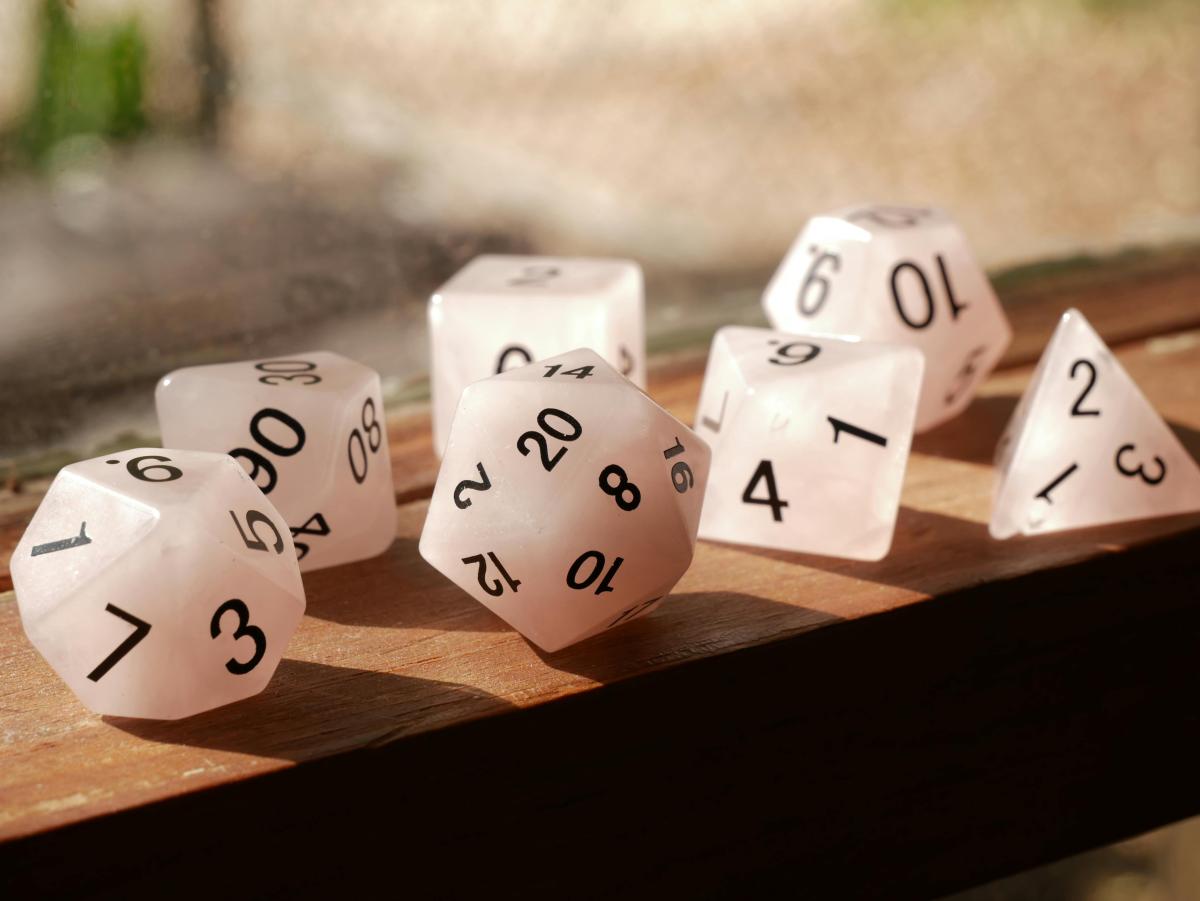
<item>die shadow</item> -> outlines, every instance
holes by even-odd
[[[283,659],[267,689],[251,698],[178,721],[157,721],[105,716],[104,722],[147,741],[235,752],[298,762],[327,756],[367,745],[378,746],[405,735],[513,709],[510,703],[489,693],[468,686],[347,667]]]
[[[761,642],[764,633],[802,632],[842,621],[838,616],[798,605],[782,603],[742,592],[718,589],[714,591],[673,593],[657,608],[645,616],[620,625],[580,643],[551,654],[529,645],[546,665],[558,670],[584,676],[604,684],[652,670]]]
[[[501,620],[438,572],[419,555],[417,539],[399,537],[384,554],[363,561],[305,573],[303,577],[307,600],[306,615],[344,625],[391,628],[432,628],[445,631],[489,632],[508,630]]]

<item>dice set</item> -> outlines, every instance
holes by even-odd
[[[761,299],[773,329],[725,327],[713,339],[692,431],[646,395],[642,270],[629,260],[480,256],[438,289],[430,300],[432,443],[442,458],[418,548],[425,561],[539,647],[550,653],[651,613],[690,566],[697,538],[809,554],[878,561],[891,547],[912,437],[963,411],[1010,342],[1011,331],[995,295],[953,220],[935,208],[874,205],[853,208],[810,219],[772,278]],[[172,720],[251,696],[265,687],[305,609],[301,571],[349,563],[386,552],[395,535],[395,499],[380,380],[373,370],[331,352],[318,352],[178,369],[161,378],[155,397],[164,447],[134,449],[67,466],[57,475],[13,555],[11,570],[22,622],[31,642],[89,709],[111,715]],[[990,534],[1005,538],[1200,509],[1200,469],[1080,313],[1065,313],[999,443]]]

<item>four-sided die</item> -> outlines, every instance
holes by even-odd
[[[395,498],[379,376],[370,368],[331,352],[318,351],[282,358],[192,367],[173,371],[160,380],[155,397],[162,439],[167,446],[228,453],[241,463],[284,516],[294,537],[302,571],[313,570],[379,555],[391,545],[395,532]]]
[[[237,463],[224,454],[141,448],[72,464],[59,472],[14,552],[11,567],[21,620],[32,643],[87,707],[101,714],[160,719],[177,719],[256,694],[265,687],[305,609],[305,598],[288,525]]]
[[[691,562],[711,455],[705,443],[589,349],[581,349],[476,382],[464,391],[454,418],[420,542],[420,552],[428,562],[544,650],[551,652],[649,612],[673,587]]]
[[[706,539],[867,560],[881,559],[890,548],[921,386],[924,360],[913,347],[800,336],[756,328],[726,327],[713,340],[696,418],[696,431],[712,444],[713,458],[699,534]]]
[[[997,486],[989,529],[994,538],[1027,535],[1200,510],[1200,468],[1080,312],[1071,309],[1063,315],[997,448]]]
[[[985,274],[973,258],[963,233],[947,214],[933,207],[874,206],[850,208],[810,219],[763,293],[763,304],[772,326],[790,332],[851,336],[867,340],[912,345],[924,353],[926,360],[924,384],[917,416],[916,431],[925,431],[957,415],[969,404],[977,388],[1002,355],[1011,338],[1011,329]]]
[[[432,295],[428,312],[431,342],[431,380],[434,448],[442,453],[460,394],[471,382],[580,347],[590,347],[638,386],[646,385],[642,270],[635,262],[624,260],[486,255],[475,258]]]

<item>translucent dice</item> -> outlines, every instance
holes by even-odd
[[[455,416],[420,542],[420,553],[432,565],[544,650],[551,652],[649,612],[672,588],[690,565],[711,455],[706,444],[590,350],[577,350],[480,381],[465,390]]]
[[[637,385],[645,386],[643,286],[640,267],[634,262],[622,260],[488,255],[477,257],[448,281],[431,298],[429,310],[434,447],[439,454],[443,451],[460,394],[470,383],[532,361],[581,347],[590,347]]]
[[[291,528],[302,571],[322,568],[374,556],[389,548],[395,533],[395,499],[379,377],[374,370],[333,353],[318,351],[292,357],[184,368],[162,377],[156,392],[156,406],[164,445],[227,453],[239,460],[284,516]]]
[[[699,534],[707,539],[866,560],[881,559],[890,548],[921,386],[924,362],[919,351],[910,347],[800,336],[756,328],[728,327],[719,330],[712,344],[696,418],[696,429],[713,447],[713,458]]]
[[[1019,533],[1027,535],[1200,510],[1200,469],[1080,312],[1071,309],[1062,317],[999,444],[997,454],[997,488],[989,530],[993,537],[1006,538]]]
[[[33,644],[82,701],[97,714],[176,720],[253,695],[264,689],[305,609],[304,592],[287,524],[235,461],[221,454],[142,448],[73,464],[60,471],[13,554],[11,569],[22,625]]]
[[[987,278],[973,258],[962,232],[944,212],[930,207],[862,206],[812,218],[801,232],[766,289],[763,303],[772,326],[790,332],[837,335],[914,346],[923,352],[927,363],[915,430],[923,432],[955,416],[969,404],[979,384],[999,360],[1010,341],[1011,329]]]

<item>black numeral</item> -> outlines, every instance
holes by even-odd
[[[544,286],[562,273],[557,266],[542,264],[531,264],[524,266],[519,275],[510,279],[508,284],[512,286]]]
[[[249,431],[252,438],[264,449],[279,457],[290,457],[300,452],[306,444],[306,434],[304,428],[295,418],[280,410],[272,408],[264,408],[256,413],[251,419]],[[274,465],[258,451],[248,448],[237,448],[229,452],[230,456],[249,461],[254,467],[248,474],[264,494],[269,494],[277,484],[277,472]],[[266,420],[273,420],[285,426],[292,434],[291,444],[283,445],[263,434],[262,425]],[[261,471],[267,474],[267,481],[265,485],[258,485],[258,476]]]
[[[131,459],[126,465],[127,471],[136,479],[147,482],[168,482],[176,480],[182,477],[182,473],[177,467],[165,465],[173,461],[169,457],[157,455],[146,455]],[[158,477],[151,477],[150,473],[157,471],[166,474]],[[142,467],[143,461],[158,461]],[[119,463],[119,460],[108,460],[107,463],[112,464]]]
[[[267,374],[257,378],[263,384],[274,385],[299,380],[299,384],[303,386],[316,384],[322,381],[321,377],[314,372],[316,364],[310,361],[292,360],[273,360],[255,364],[254,368]]]
[[[1146,473],[1143,463],[1132,469],[1126,468],[1123,463],[1122,459],[1125,454],[1135,450],[1136,446],[1130,442],[1121,446],[1116,453],[1115,460],[1116,469],[1123,475],[1129,477],[1140,477],[1142,481],[1149,485],[1156,485],[1162,482],[1167,472],[1166,464],[1160,456],[1155,456],[1151,459],[1158,466],[1158,472],[1152,477]]]
[[[553,408],[545,408],[537,415],[537,423],[544,433],[565,442],[576,441],[582,434],[582,425],[569,413]],[[527,444],[531,441],[539,446],[542,465],[546,471],[551,471],[566,453],[568,448],[562,447],[552,458],[549,454],[549,446],[543,434],[531,430],[524,433],[517,440],[518,451],[525,457],[531,452]],[[549,420],[552,417],[566,424],[568,431],[563,431],[551,425]]]
[[[70,538],[58,540],[36,545],[31,550],[31,557],[57,552],[90,544],[92,540],[86,533],[86,520],[81,525],[78,535]]]
[[[331,530],[323,515],[318,512],[311,515],[301,527],[290,527],[290,531],[294,539],[300,535],[309,535],[317,537],[329,536]],[[306,557],[310,550],[309,544],[302,542],[294,542],[298,562]]]
[[[677,493],[682,494],[694,486],[694,475],[688,464],[683,461],[678,461],[672,466],[671,473],[673,486]],[[675,444],[663,452],[664,459],[669,459],[684,453],[685,449],[679,439],[675,436]]]
[[[254,652],[250,659],[244,662],[239,661],[235,658],[230,658],[224,665],[231,674],[242,675],[251,672],[261,661],[265,653],[267,643],[265,634],[259,627],[249,624],[250,612],[242,600],[234,598],[226,601],[217,608],[210,622],[211,637],[216,640],[221,634],[220,624],[222,616],[229,611],[235,613],[238,619],[237,627],[231,636],[236,640],[245,637],[250,637],[254,644]]]
[[[565,376],[573,376],[579,379],[586,378],[593,375],[594,365],[587,365],[560,372]],[[550,378],[555,375],[561,370],[561,364],[554,364],[545,366],[547,370],[543,377]]]
[[[968,390],[978,372],[976,368],[976,362],[987,350],[987,346],[978,346],[971,351],[955,376],[954,385],[944,394],[944,403],[948,406],[956,402],[963,393]]]
[[[487,559],[491,561],[511,590],[516,593],[521,582],[512,578],[494,552],[488,551],[486,555],[478,554],[462,558],[462,563],[468,565],[477,564],[477,581],[481,588],[490,596],[499,597],[504,593],[504,587],[498,578],[488,582],[487,575]]]
[[[1076,400],[1071,409],[1071,416],[1101,416],[1101,411],[1097,409],[1083,409],[1081,405],[1096,383],[1097,377],[1097,371],[1095,367],[1088,359],[1079,358],[1072,363],[1069,374],[1073,381],[1080,366],[1088,371],[1088,381],[1082,392]]]
[[[635,360],[626,346],[620,345],[618,352],[620,361],[619,370],[622,376],[629,376],[633,371],[635,364]]]
[[[567,586],[575,590],[585,590],[597,581],[603,572],[603,578],[593,594],[598,595],[614,591],[611,585],[612,580],[624,562],[624,557],[617,556],[608,570],[604,573],[605,557],[602,552],[595,550],[586,552],[576,559],[568,571],[566,578]],[[586,577],[580,579],[580,571],[589,561],[592,565]]]
[[[894,228],[907,228],[919,225],[922,219],[930,215],[931,211],[927,209],[885,205],[865,208],[854,212],[848,217],[850,221],[868,220],[885,227]]]
[[[814,257],[799,290],[797,302],[798,313],[805,316],[814,316],[821,310],[828,298],[831,287],[830,275],[840,271],[840,258],[837,254],[821,251],[814,245],[810,250]],[[824,274],[818,271],[822,265],[827,262],[831,265],[831,272]]]
[[[762,460],[752,476],[743,493],[742,497],[743,503],[767,505],[771,508],[774,521],[779,522],[783,521],[782,509],[789,506],[789,502],[779,498],[772,462],[768,460]],[[752,495],[760,481],[765,482],[766,498],[757,498]]]
[[[463,497],[463,493],[468,490],[486,491],[491,489],[492,485],[481,461],[476,465],[480,476],[480,481],[466,480],[459,482],[454,491],[453,498],[456,507],[460,509],[468,509],[472,503],[472,499]]]
[[[632,511],[639,506],[641,498],[640,488],[629,480],[626,471],[617,464],[610,464],[601,471],[599,478],[599,486],[605,494],[614,497],[618,507],[626,511]],[[614,476],[617,480],[615,484],[610,483]]]
[[[719,433],[724,419],[726,407],[729,395],[729,391],[725,391],[723,395],[718,419],[713,419],[709,417],[701,417],[700,426],[708,428],[715,433]]]
[[[786,366],[802,365],[816,358],[821,352],[820,346],[809,342],[791,342],[778,347],[767,361],[772,364]],[[800,348],[805,348],[799,355],[794,355],[794,351]],[[769,343],[775,344],[779,342],[773,341]]]
[[[90,681],[97,682],[106,674],[125,656],[148,635],[151,629],[150,624],[112,604],[107,604],[105,610],[133,626],[135,630],[117,648],[86,676]]]
[[[1078,468],[1077,462],[1072,464],[1034,496],[1043,499],[1048,503],[1053,503],[1050,495],[1052,491],[1074,473]]]
[[[620,614],[604,628],[610,629],[618,625],[632,620],[648,612],[663,599],[664,596],[659,596],[639,603],[627,609]]]
[[[511,369],[526,365],[533,361],[533,354],[527,349],[518,345],[511,345],[503,349],[498,357],[494,372],[498,374],[505,372]],[[513,365],[508,365],[508,359],[511,355],[521,359]]]
[[[248,510],[245,516],[246,525],[251,537],[248,537],[234,511],[230,510],[229,513],[244,543],[247,548],[265,552],[269,550],[267,542],[259,538],[255,527],[260,524],[264,524],[270,531],[273,537],[273,549],[278,554],[283,552],[284,544],[281,534],[268,516],[258,510]]]
[[[829,415],[827,419],[833,427],[833,443],[838,443],[839,434],[843,432],[880,446],[887,447],[887,438],[845,422]]]
[[[892,295],[897,312],[904,323],[911,328],[919,330],[929,327],[935,319],[935,301],[929,281],[924,271],[913,261],[902,261],[893,267],[890,278]],[[902,297],[900,287],[900,275],[906,270],[916,274],[923,290],[926,309],[922,318],[916,319],[910,317]],[[969,305],[959,302],[955,296],[943,258],[939,253],[935,258],[941,277],[942,283],[949,305],[952,319],[957,320],[959,313]]]
[[[361,431],[357,427],[353,429],[348,439],[347,452],[351,473],[357,484],[361,484],[365,481],[368,471],[368,446],[372,454],[377,453],[382,445],[383,437],[382,428],[377,416],[376,406],[373,398],[368,397],[364,402],[360,412]],[[356,461],[355,448],[358,447],[358,457]],[[363,436],[365,431],[366,440]]]

